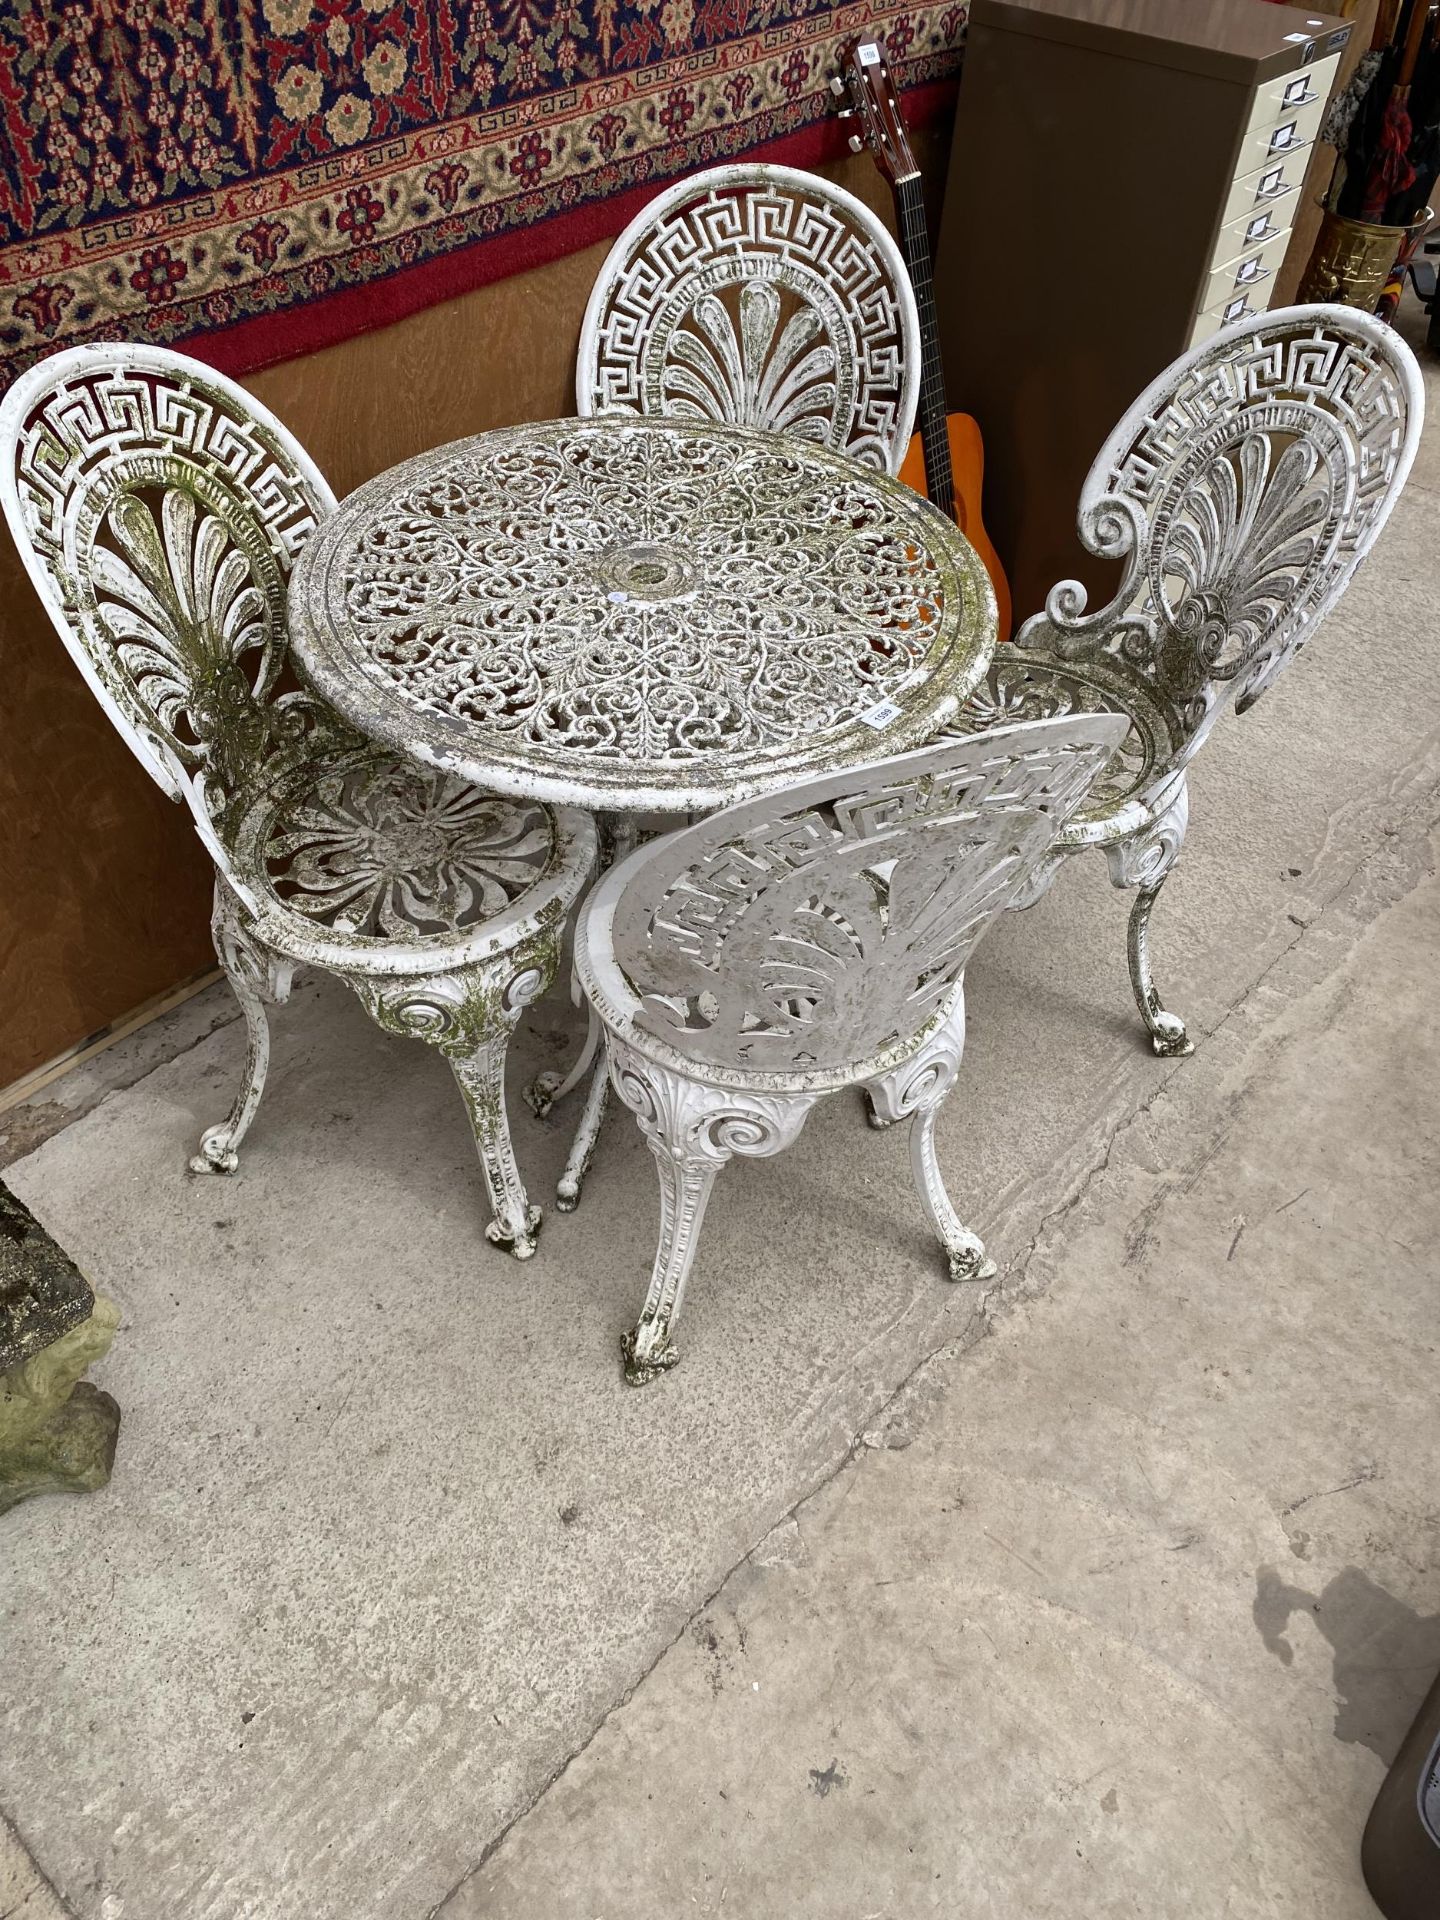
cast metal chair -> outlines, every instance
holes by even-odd
[[[785,167],[740,164],[714,168],[681,180],[651,201],[620,235],[597,277],[585,314],[577,367],[577,405],[581,416],[610,410],[697,417],[782,432],[847,451],[863,462],[897,474],[909,445],[921,380],[920,328],[914,294],[900,249],[883,224],[855,196],[817,176]]]
[[[628,1379],[639,1385],[676,1361],[672,1337],[713,1179],[733,1156],[769,1156],[791,1144],[819,1098],[858,1084],[889,1119],[911,1118],[912,1167],[922,1206],[958,1281],[992,1273],[981,1240],[958,1219],[935,1154],[935,1117],[959,1070],[964,1036],[964,968],[993,917],[1010,904],[1127,730],[1124,717],[1103,713],[1025,724],[887,759],[732,806],[640,848],[609,873],[589,898],[576,934],[575,972],[604,1029],[609,1074],[618,1096],[633,1112],[654,1153],[662,1196],[660,1240],[644,1310],[623,1344]]]
[[[1187,768],[1226,708],[1247,711],[1293,660],[1337,601],[1386,522],[1409,472],[1423,421],[1423,382],[1413,353],[1391,328],[1351,307],[1312,306],[1278,310],[1238,323],[1185,354],[1146,389],[1103,446],[1081,490],[1079,535],[1090,552],[1125,563],[1115,598],[1091,614],[1080,582],[1062,582],[995,662],[955,725],[962,732],[1058,714],[1116,711],[1132,721],[1126,741],[1037,870],[1021,906],[1038,897],[1068,854],[1094,847],[1105,853],[1114,886],[1135,891],[1128,932],[1129,969],[1136,1002],[1157,1055],[1187,1054],[1193,1046],[1182,1019],[1163,1006],[1152,976],[1147,933],[1153,906],[1182,849],[1188,817]]]
[[[126,345],[72,348],[42,362],[16,381],[0,407],[0,501],[32,581],[76,665],[143,766],[172,798],[184,801],[216,866],[214,947],[245,1014],[249,1045],[242,1087],[228,1119],[204,1133],[193,1171],[231,1172],[263,1091],[270,1045],[266,1004],[286,999],[297,965],[318,965],[346,981],[382,1028],[428,1041],[447,1058],[468,1108],[493,1213],[486,1235],[519,1258],[533,1252],[540,1211],[529,1203],[510,1142],[503,1081],[507,1040],[523,1009],[544,991],[555,971],[564,921],[592,869],[596,832],[587,814],[505,798],[402,760],[359,737],[302,687],[286,687],[286,588],[296,553],[335,499],[313,463],[286,430],[239,386],[190,359],[157,347]]]

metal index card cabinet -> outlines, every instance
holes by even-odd
[[[986,522],[1011,578],[1017,620],[1037,610],[1056,580],[1079,576],[1096,595],[1113,589],[1115,568],[1087,557],[1073,530],[1079,487],[1104,438],[1147,383],[1181,352],[1226,322],[1266,307],[1350,25],[1337,18],[1255,0],[974,0],[935,267],[935,290],[950,406],[979,419],[986,452]]]

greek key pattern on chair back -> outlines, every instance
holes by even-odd
[[[873,763],[731,807],[644,850],[616,905],[611,932],[615,961],[642,1004],[634,1022],[698,1063],[779,1074],[846,1069],[917,1037],[941,1010],[987,924],[1016,894],[1126,730],[1123,717],[1104,715],[1032,722]]]
[[[1087,616],[1084,587],[1064,581],[1017,637],[1023,646],[1046,647],[1075,664],[1100,662],[1138,679],[1169,722],[1171,754],[1159,754],[1140,787],[1160,785],[1192,757],[1225,705],[1250,706],[1307,642],[1378,535],[1408,474],[1423,419],[1423,389],[1414,355],[1391,329],[1355,309],[1316,306],[1277,310],[1224,330],[1177,361],[1139,398],[1100,453],[1082,489],[1078,530],[1090,551],[1126,562],[1123,586],[1108,607]]]
[[[903,258],[890,234],[859,200],[815,175],[778,167],[739,164],[701,172],[661,193],[620,236],[597,278],[586,313],[577,369],[577,403],[582,416],[605,410],[686,416],[784,432],[849,452],[862,462],[896,473],[911,437],[921,372],[918,312]]]
[[[189,799],[204,832],[208,813],[203,788],[231,794],[276,744],[282,719],[270,697],[285,661],[285,591],[298,548],[335,500],[321,475],[291,436],[237,385],[188,358],[156,347],[128,345],[75,348],[42,361],[11,388],[0,408],[0,498],[30,575],[66,647],[147,771],[173,796]]]

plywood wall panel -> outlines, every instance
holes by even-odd
[[[607,248],[604,244],[424,311],[393,326],[248,377],[244,383],[296,433],[342,497],[376,472],[437,444],[511,423],[574,414],[575,359],[584,305]]]
[[[167,800],[129,753],[74,668],[36,599],[7,535],[0,529],[0,1088],[208,963],[209,863],[195,842],[187,813]]]

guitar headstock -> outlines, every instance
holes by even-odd
[[[872,35],[861,35],[846,44],[841,56],[841,75],[831,79],[831,90],[840,98],[848,95],[849,105],[841,109],[841,117],[857,117],[864,133],[851,135],[850,146],[857,152],[868,144],[876,163],[895,189],[905,180],[918,176],[920,171],[911,150],[898,97],[891,77],[882,41]]]

